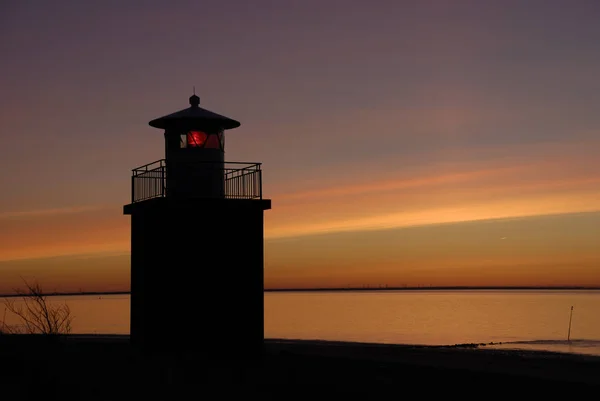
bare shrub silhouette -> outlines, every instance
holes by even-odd
[[[6,325],[3,319],[0,333],[13,334],[40,334],[49,335],[68,334],[71,330],[71,323],[73,319],[69,306],[66,303],[62,304],[52,304],[48,302],[47,297],[43,292],[42,288],[37,282],[29,283],[25,281],[26,290],[15,290],[20,296],[21,302],[17,302],[13,299],[5,299],[4,303],[8,311],[19,317],[21,325]]]

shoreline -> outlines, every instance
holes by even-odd
[[[546,349],[542,345],[532,341],[506,342],[470,343],[440,344],[442,345],[422,344],[394,343],[333,340],[312,339],[278,338],[265,338],[265,344],[272,343],[280,343],[278,344],[290,343],[320,345],[345,345],[379,347],[385,347],[407,349],[421,349],[425,348],[434,349],[476,349],[492,353],[495,352],[504,353],[509,352],[520,353],[525,355],[530,354],[538,356],[558,356],[572,355],[576,358],[589,358],[600,361],[600,354]],[[129,334],[108,334],[85,333],[67,335],[74,340],[94,339],[97,341],[129,341]],[[600,344],[600,340],[589,340],[596,341]],[[580,340],[573,340],[575,343]]]

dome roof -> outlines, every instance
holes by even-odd
[[[150,121],[149,125],[156,128],[165,129],[182,123],[197,122],[202,122],[225,129],[230,129],[240,127],[240,122],[199,107],[200,102],[200,98],[194,94],[189,99],[190,107],[176,112]]]

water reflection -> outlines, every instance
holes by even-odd
[[[265,293],[265,337],[270,338],[338,340],[347,341],[435,345],[447,345],[469,343],[503,343],[497,347],[551,350],[600,354],[600,317],[597,313],[600,308],[600,291],[422,291],[304,292],[290,293]],[[129,296],[110,295],[106,296],[80,296],[51,298],[51,302],[67,302],[75,318],[72,323],[73,333],[90,334],[129,334]],[[571,330],[571,342],[566,342],[571,304],[574,308]],[[16,323],[15,317],[7,313],[6,324]],[[0,303],[0,314],[5,306]]]

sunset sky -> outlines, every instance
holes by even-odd
[[[130,202],[130,169],[165,157],[162,131],[147,126],[150,120],[186,107],[194,85],[204,107],[242,122],[241,127],[227,132],[226,161],[263,162],[263,190],[273,209],[265,213],[265,288],[295,287],[497,285],[600,285],[600,3],[594,0],[462,1],[429,0],[149,1],[4,0],[0,6],[0,293],[10,292],[24,278],[38,280],[47,290],[129,291],[130,216],[123,216],[122,206]]]

